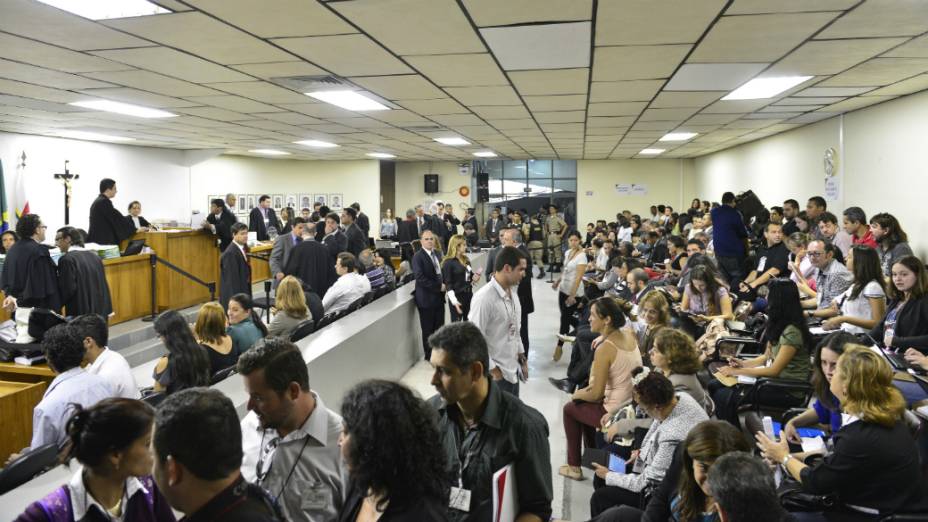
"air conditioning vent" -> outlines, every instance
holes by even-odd
[[[281,77],[270,78],[269,81],[278,85],[303,93],[326,90],[358,90],[357,86],[344,79],[334,75],[307,75],[305,76]]]

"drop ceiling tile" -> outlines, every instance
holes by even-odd
[[[247,74],[263,79],[268,79],[280,77],[305,76],[324,75],[328,73],[325,70],[305,62],[301,61],[289,61],[285,62],[278,62],[235,65],[232,68]]]
[[[341,76],[359,76],[405,74],[412,72],[408,67],[365,35],[353,34],[347,35],[275,39],[275,43],[308,60]]]
[[[246,82],[232,82],[216,83],[206,84],[211,88],[265,103],[299,103],[307,101],[306,95],[270,83],[259,81],[248,81]]]
[[[588,85],[589,70],[585,68],[579,69],[567,69],[511,72],[509,76],[513,84],[522,95],[547,95],[570,94],[586,94]]]
[[[88,110],[65,104],[16,96],[4,95],[0,95],[0,106],[8,105],[16,107],[20,107],[53,113],[82,112]]]
[[[703,107],[712,103],[718,100],[723,96],[727,94],[727,91],[708,91],[704,92],[696,91],[691,91],[669,92],[665,91],[658,94],[656,98],[650,103],[650,108],[672,108],[695,107]]]
[[[817,112],[807,113],[790,119],[786,123],[793,123],[804,124],[816,122],[836,116],[838,113],[815,111]]]
[[[125,65],[85,54],[0,32],[0,57],[16,61],[63,72],[76,73],[96,71],[108,71],[129,69]],[[0,14],[4,8],[0,6]]]
[[[362,0],[328,4],[345,16],[369,35],[399,55],[466,53],[477,53],[486,51],[479,38],[456,2],[449,0]],[[415,13],[415,30],[410,30],[410,13]]]
[[[117,62],[195,83],[247,81],[252,80],[249,76],[186,53],[165,47],[158,46],[142,48],[95,51],[92,54]],[[125,66],[121,69],[132,69]]]
[[[0,94],[12,95],[59,103],[70,103],[85,98],[78,94],[67,91],[44,87],[32,84],[10,80],[0,79]]]
[[[755,111],[774,102],[774,99],[761,99],[757,100],[720,100],[705,108],[701,112],[704,114],[725,114],[746,113]]]
[[[26,64],[0,59],[0,78],[3,78],[52,87],[54,88],[72,90],[113,86],[110,84],[93,80],[80,76],[38,67]]]
[[[497,0],[464,0],[464,5],[476,25],[480,27],[522,24],[532,22],[556,22],[590,20],[592,16],[592,0],[572,0],[568,2],[561,0],[508,0],[504,2]]]
[[[292,125],[302,125],[323,123],[322,120],[302,114],[291,112],[278,112],[273,113],[255,113],[250,115],[251,117],[258,116],[270,120]]]
[[[648,104],[647,102],[613,102],[609,103],[590,103],[588,107],[589,116],[636,116],[641,113]]]
[[[379,96],[389,100],[416,100],[446,98],[445,94],[422,76],[413,74],[413,75],[363,77],[350,78],[350,81],[359,85]]]
[[[619,102],[650,101],[659,90],[664,83],[664,80],[637,80],[635,81],[607,82],[592,82],[589,99],[590,103],[607,102]]]
[[[265,38],[291,36],[310,36],[340,34],[345,34],[357,32],[352,26],[333,13],[322,3],[299,0],[275,0],[271,2],[256,2],[252,0],[192,0],[188,2],[198,9],[210,13],[227,22],[257,36]]]
[[[769,126],[778,121],[782,121],[787,116],[789,117],[798,116],[798,113],[794,114],[786,115],[779,115],[771,114],[770,118],[740,119],[728,124],[723,128],[727,129],[757,129]]]
[[[104,21],[105,25],[161,43],[168,46],[183,50],[221,64],[251,63],[283,61],[293,58],[286,53],[257,38],[247,34],[205,14],[197,12],[186,12],[164,15],[117,19]]]
[[[687,63],[680,67],[664,88],[664,91],[730,91],[741,85],[753,77],[769,64],[763,63],[749,63],[695,64]]]
[[[221,121],[230,122],[249,120],[254,116],[244,114],[237,112],[215,107],[189,107],[176,109],[175,112]]]
[[[671,130],[678,125],[674,122],[653,121],[645,122],[640,121],[634,124],[631,130],[642,131],[657,131],[666,132]]]
[[[596,47],[593,77],[593,81],[611,81],[666,78],[670,76],[682,61],[691,47],[690,45],[657,45],[653,46]]]
[[[884,57],[928,57],[928,35],[924,35],[910,40],[906,43],[882,55]]]
[[[545,124],[541,124],[542,130],[549,136],[559,133],[569,134],[572,139],[574,136],[581,137],[584,127],[583,123],[549,123]]]
[[[537,129],[538,126],[535,120],[529,119],[495,119],[488,122],[495,128],[502,131],[508,131],[516,129]]]
[[[591,22],[573,22],[510,27],[487,28],[479,30],[487,44],[505,70],[554,69],[588,67],[590,62],[590,44]]]
[[[317,103],[309,102],[301,104],[279,104],[278,106],[284,109],[300,113],[316,118],[343,117],[357,117],[358,113],[339,108],[333,105],[325,103]],[[408,114],[408,111],[384,111],[386,114],[399,112]]]
[[[586,96],[580,95],[560,95],[558,96],[525,96],[523,99],[530,110],[534,112],[545,111],[556,111],[583,110],[586,105]]]
[[[111,29],[89,20],[32,0],[4,0],[0,5],[0,31],[11,33],[74,50],[83,50],[148,46],[152,44],[138,38]]]
[[[689,43],[695,43],[724,6],[726,2],[719,0],[704,1],[674,0],[659,2],[652,2],[648,0],[628,0],[620,2],[599,2],[597,17],[596,46],[619,45],[635,45]]]
[[[817,84],[826,87],[841,87],[879,85],[887,85],[924,72],[928,71],[928,58],[875,58]]]
[[[416,113],[427,116],[432,115],[465,114],[469,113],[468,109],[453,99],[447,98],[440,99],[420,100],[406,100],[398,103],[407,109]]]
[[[700,113],[695,115],[688,120],[687,120],[686,124],[701,125],[705,125],[726,124],[739,118],[740,114],[704,114]]]
[[[522,104],[515,106],[470,106],[469,109],[479,116],[485,119],[519,119],[530,118],[530,114]]]
[[[725,15],[748,14],[777,13],[815,11],[836,11],[849,9],[859,2],[859,0],[816,0],[812,2],[805,0],[778,0],[774,3],[767,0],[736,0],[726,11]]]
[[[188,97],[186,99],[205,105],[210,105],[230,110],[244,113],[267,112],[278,112],[283,110],[272,106],[237,96],[224,95],[212,96]]]
[[[512,88],[508,86],[482,86],[480,87],[450,87],[446,89],[449,95],[455,98],[465,105],[479,105],[483,106],[498,105],[506,106],[519,104],[520,100],[518,96]]]
[[[811,36],[839,14],[838,12],[819,13],[746,15],[742,16],[724,16],[714,25],[689,58],[690,62],[712,63],[751,62],[771,62],[779,59],[792,49]]]
[[[820,104],[818,105],[806,105],[802,106],[790,105],[771,105],[761,109],[759,112],[752,115],[750,114],[744,117],[749,118],[758,114],[773,113],[801,113],[816,110],[825,106],[825,104]]]
[[[911,94],[917,92],[928,89],[928,74],[922,74],[873,91],[867,93],[864,97],[875,96],[895,96]]]
[[[591,128],[604,127],[626,127],[633,124],[635,121],[635,116],[625,116],[621,117],[589,117],[587,120],[587,126]]]
[[[818,87],[816,86],[805,89],[793,94],[794,97],[843,97],[859,95],[872,90],[876,87]]]
[[[827,75],[836,74],[873,57],[904,42],[905,38],[872,38],[870,39],[842,40],[813,40],[805,43],[766,71],[764,75]]]
[[[417,114],[407,110],[393,110],[389,111],[383,111],[371,113],[370,117],[374,119],[404,126],[409,125],[429,124],[434,125],[431,121]],[[345,113],[351,114],[351,111],[342,111]],[[387,129],[380,133],[386,134]],[[311,114],[309,111],[305,113]]]
[[[536,120],[540,123],[567,123],[584,122],[586,118],[586,112],[581,110],[582,111],[566,111],[544,112],[536,112],[533,114]]]
[[[681,121],[685,120],[700,110],[696,107],[689,108],[648,108],[640,115],[640,121]]]
[[[504,85],[509,83],[491,55],[485,54],[457,54],[426,56],[410,56],[405,58],[409,63],[436,84],[442,87]]]
[[[192,83],[179,80],[148,71],[135,70],[129,71],[84,73],[85,76],[103,81],[174,97],[203,96],[218,94],[218,91]]]
[[[448,114],[444,115],[438,115],[430,116],[430,118],[440,124],[451,127],[477,125],[482,125],[483,121],[473,114]]]
[[[896,98],[896,96],[861,96],[852,98],[819,109],[820,112],[835,113],[848,112]]]
[[[159,108],[191,107],[199,105],[198,103],[168,96],[165,96],[131,88],[117,87],[112,88],[86,89],[79,91],[84,94],[95,97],[150,107]]]
[[[914,36],[928,31],[928,3],[920,0],[868,0],[835,22],[815,37],[821,39],[832,39],[889,36]]]
[[[813,105],[819,104],[826,105],[842,101],[844,97],[810,97],[791,97],[782,99],[774,104],[778,106]]]

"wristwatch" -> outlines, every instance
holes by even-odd
[[[787,467],[788,461],[792,458],[793,458],[791,454],[787,454],[783,459],[781,462],[781,465],[785,468]]]

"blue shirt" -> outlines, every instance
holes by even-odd
[[[840,408],[840,404],[836,398],[834,398],[837,407],[837,411],[832,411],[826,407],[817,399],[813,402],[813,407],[818,416],[819,423],[829,425],[831,429],[831,434],[836,433],[842,426],[842,416]]]
[[[33,422],[33,437],[29,448],[34,449],[47,444],[54,443],[61,449],[68,438],[64,428],[73,413],[72,403],[76,403],[85,408],[92,406],[101,400],[114,396],[113,390],[108,382],[98,375],[90,374],[78,366],[56,376],[49,386],[41,401],[34,409]]]
[[[743,238],[748,237],[741,213],[734,208],[727,205],[722,205],[711,210],[711,215],[713,230],[712,236],[715,255],[723,257],[734,257],[743,258],[745,254]]]

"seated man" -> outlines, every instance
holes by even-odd
[[[740,284],[739,288],[742,293],[749,296],[756,296],[756,289],[764,285],[771,279],[782,276],[788,273],[789,251],[782,242],[782,225],[768,222],[765,228],[764,234],[766,245],[757,252],[758,261],[756,266]]]
[[[323,305],[326,315],[343,310],[372,290],[371,285],[367,277],[357,273],[357,262],[354,256],[346,251],[338,254],[335,267],[338,278],[335,282],[325,293],[323,300]]]
[[[802,301],[802,308],[823,310],[831,307],[832,301],[843,294],[853,283],[853,274],[841,263],[834,257],[839,251],[836,246],[821,240],[812,240],[807,247],[807,254],[812,264],[816,268],[814,276],[816,281],[816,297]]]
[[[854,206],[846,209],[843,214],[843,225],[844,231],[850,235],[854,245],[862,244],[870,247],[874,249],[878,248],[876,240],[874,238],[867,219],[866,213],[859,207]]]
[[[276,522],[285,520],[274,500],[260,487],[246,482],[239,470],[243,458],[242,434],[233,402],[219,391],[205,388],[190,388],[172,394],[163,401],[156,412],[151,445],[154,462],[152,476],[160,491],[174,509],[185,514],[188,521],[236,521]]]
[[[364,269],[364,274],[368,279],[372,289],[377,289],[387,284],[385,270],[382,265],[380,266],[376,266],[374,253],[368,249],[363,249],[359,257],[359,261]]]
[[[69,438],[64,428],[73,411],[72,404],[78,404],[85,408],[92,406],[101,400],[113,396],[112,386],[100,376],[89,373],[80,367],[85,351],[82,341],[76,329],[68,325],[58,325],[47,331],[42,343],[49,366],[57,375],[48,387],[42,399],[34,409],[33,418],[33,436],[29,449],[35,449],[46,444],[55,443],[61,449]]]
[[[830,212],[825,212],[820,216],[819,229],[825,241],[838,247],[839,252],[836,252],[836,258],[841,264],[845,264],[845,259],[848,254],[853,243],[851,235],[840,227],[836,216]]]
[[[708,471],[707,484],[703,487],[715,502],[721,522],[785,522],[793,519],[781,507],[777,493],[773,475],[767,465],[757,458],[745,452],[730,452],[718,458]]]
[[[108,348],[108,327],[104,318],[96,314],[88,314],[77,317],[69,323],[82,340],[85,351],[83,362],[87,363],[85,368],[87,372],[101,376],[112,388],[113,396],[131,399],[139,399],[141,395],[127,360],[119,353]]]

